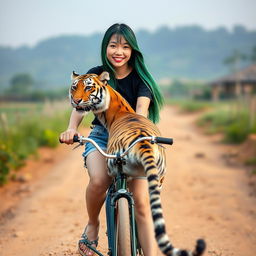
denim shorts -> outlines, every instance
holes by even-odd
[[[106,128],[102,126],[98,125],[95,125],[89,135],[88,138],[92,139],[100,146],[102,150],[106,150],[107,149],[108,137],[108,132]],[[90,142],[86,142],[85,146],[85,150],[82,155],[84,158],[84,162],[86,162],[86,157],[92,152],[98,149],[91,143]]]
[[[106,150],[107,149],[108,137],[108,132],[106,128],[102,126],[98,125],[95,125],[90,133],[88,137],[91,139],[92,139],[100,146],[102,150]],[[85,150],[82,155],[84,158],[84,165],[86,168],[86,157],[92,152],[97,150],[95,146],[92,144],[88,142],[85,145]],[[132,177],[134,178],[129,177],[128,180],[128,181],[134,179],[148,179],[144,176],[139,176],[137,177]]]

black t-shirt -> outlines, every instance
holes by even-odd
[[[128,102],[135,111],[136,111],[137,98],[141,96],[147,97],[151,100],[153,99],[152,94],[150,90],[147,86],[139,76],[135,70],[133,69],[131,73],[124,78],[122,79],[116,79],[117,83],[117,85],[116,89]],[[102,73],[104,71],[102,66],[98,66],[91,69],[86,73],[88,74],[92,73],[98,75]],[[101,125],[97,118],[95,118],[92,123],[94,125]]]

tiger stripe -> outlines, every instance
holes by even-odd
[[[104,72],[99,76],[92,74],[80,75],[73,76],[74,80],[69,93],[72,106],[78,110],[91,111],[95,114],[103,125],[108,129],[109,137],[107,153],[110,154],[122,153],[135,141],[139,138],[145,136],[160,136],[159,130],[151,121],[144,117],[135,113],[135,112],[127,102],[120,94],[107,84],[108,72]],[[126,157],[126,164],[123,171],[130,176],[135,176],[135,170],[142,170],[142,175],[146,175],[148,181],[148,185],[151,211],[154,224],[155,236],[159,247],[164,254],[170,256],[198,256],[202,255],[205,249],[205,244],[203,240],[197,240],[196,249],[192,252],[178,249],[173,247],[166,232],[165,221],[164,221],[160,195],[160,188],[162,184],[166,170],[164,148],[156,144],[152,144],[146,140],[138,143],[131,149]],[[109,174],[114,177],[118,171],[115,166],[113,160],[109,159],[108,164]]]

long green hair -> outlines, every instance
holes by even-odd
[[[101,57],[104,70],[108,71],[110,75],[110,79],[109,84],[114,88],[116,88],[115,70],[114,69],[108,60],[106,52],[110,39],[114,34],[118,35],[123,36],[132,49],[132,54],[128,64],[135,69],[138,74],[142,80],[148,87],[151,91],[153,96],[153,100],[149,107],[149,119],[156,123],[159,121],[159,112],[163,104],[164,100],[159,87],[154,80],[152,76],[149,72],[144,62],[143,56],[140,50],[134,33],[128,25],[116,23],[110,27],[106,32],[103,38],[101,48]]]

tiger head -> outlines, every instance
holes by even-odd
[[[77,111],[93,111],[94,113],[98,113],[103,111],[107,109],[109,105],[110,98],[109,93],[107,89],[107,82],[109,79],[109,72],[104,72],[98,76],[98,75],[94,74],[90,74],[80,75],[74,72],[71,76],[72,82],[69,93],[71,104]]]

